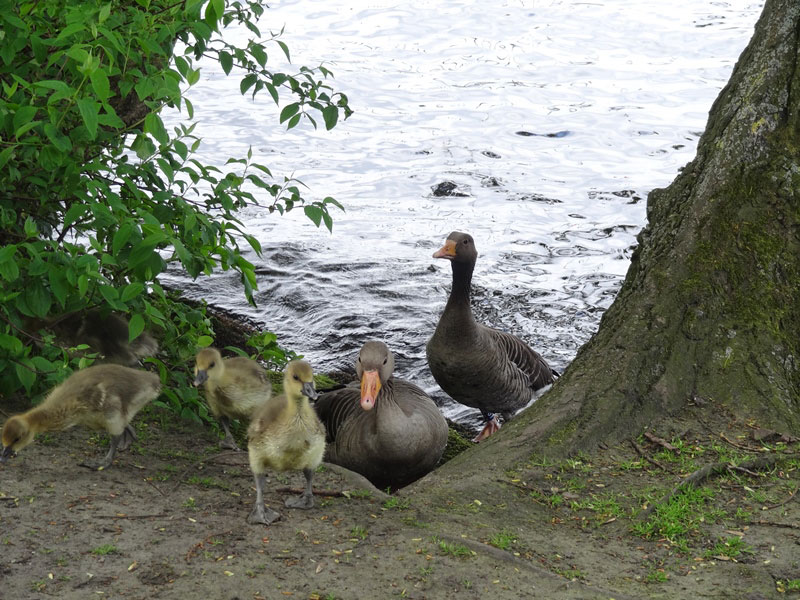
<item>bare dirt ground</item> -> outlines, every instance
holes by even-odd
[[[302,474],[271,475],[265,502],[283,514],[270,528],[245,523],[256,496],[245,453],[220,452],[214,431],[151,408],[134,421],[140,439],[106,471],[91,472],[77,463],[102,451],[103,438],[80,428],[44,436],[0,468],[0,598],[192,598],[225,599],[520,598],[725,598],[748,599],[800,597],[800,443],[773,437],[759,441],[756,424],[742,423],[722,414],[713,422],[698,420],[692,413],[654,430],[658,440],[641,436],[630,443],[559,461],[536,457],[509,465],[489,451],[495,442],[466,451],[418,483],[390,496],[328,467],[316,474],[314,489],[336,494],[316,497],[316,507],[307,511],[284,509],[283,500],[302,486]],[[754,457],[762,462],[718,471],[696,481],[699,499],[678,493],[670,503],[657,504],[683,479],[706,464],[743,464]],[[464,465],[485,461],[480,473],[464,476]],[[3,406],[0,419],[22,408]],[[680,514],[681,497],[690,509]]]

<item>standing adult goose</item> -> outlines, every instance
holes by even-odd
[[[500,425],[493,413],[500,412],[506,420],[531,400],[534,391],[554,382],[554,372],[542,357],[516,336],[482,325],[475,320],[470,303],[471,279],[478,254],[472,236],[461,232],[451,232],[443,246],[432,257],[450,260],[452,268],[452,288],[449,298],[433,335],[427,345],[427,356],[430,369],[439,386],[457,402],[480,410],[487,424],[474,441],[481,441],[499,429]]]
[[[223,448],[239,450],[230,429],[230,419],[245,419],[249,421],[254,411],[271,397],[271,383],[263,367],[255,361],[245,357],[236,357],[224,359],[216,348],[205,348],[196,353],[194,386],[204,385],[206,398],[212,413],[224,429],[225,438],[221,444]]]
[[[378,341],[368,341],[362,347],[355,364],[356,372],[360,383],[322,394],[315,407],[327,431],[326,460],[362,474],[379,488],[404,486],[423,476],[435,467],[447,444],[448,432],[446,421],[433,401],[423,390],[411,383],[393,377],[394,357],[385,343]]]
[[[296,360],[289,363],[283,379],[284,393],[272,398],[254,414],[248,430],[248,448],[250,465],[254,475],[257,493],[256,503],[247,519],[249,523],[270,524],[280,518],[280,514],[264,505],[263,491],[266,479],[265,472],[269,468],[280,471],[302,470],[306,480],[306,487],[302,496],[285,499],[286,507],[308,509],[313,507],[312,477],[314,471],[321,461],[325,450],[325,429],[308,401],[317,398],[311,365],[304,361]]]
[[[0,459],[1,463],[32,442],[36,434],[51,431],[61,431],[76,425],[82,425],[97,430],[105,429],[111,437],[108,454],[100,462],[89,462],[80,464],[95,470],[103,470],[111,465],[117,450],[125,450],[137,437],[129,423],[141,408],[159,395],[161,388],[159,377],[155,374],[118,365],[95,365],[77,371],[50,392],[42,403],[26,412],[9,418],[4,425],[2,432],[3,450]]]

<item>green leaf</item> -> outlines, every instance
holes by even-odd
[[[30,360],[26,358],[20,359],[23,364],[15,363],[15,371],[19,380],[29,394],[36,380],[36,373],[32,370],[34,367]]]
[[[86,204],[76,202],[71,204],[67,210],[66,214],[64,218],[64,226],[66,227],[72,224],[80,219],[87,212],[89,208]]]
[[[169,144],[169,136],[160,117],[155,113],[151,112],[146,115],[144,131],[154,137],[160,144],[165,145]]]
[[[71,151],[72,147],[72,143],[69,138],[62,133],[51,123],[46,123],[44,126],[44,133],[53,144],[57,148],[62,152],[67,153]]]
[[[226,75],[229,75],[232,69],[233,65],[233,58],[231,54],[225,51],[221,50],[219,53],[219,61]]]
[[[112,243],[112,254],[117,255],[125,244],[126,244],[130,237],[134,227],[130,221],[127,221],[122,224],[114,235]]]
[[[129,322],[129,342],[134,340],[144,331],[145,325],[145,321],[142,315],[136,312],[131,318]]]
[[[125,287],[121,295],[121,299],[123,302],[127,302],[141,294],[144,289],[144,285],[140,282],[132,282]]]
[[[196,344],[198,347],[202,348],[210,346],[214,341],[212,337],[206,335],[202,335],[198,337]]]
[[[66,277],[61,266],[54,264],[49,264],[48,276],[50,285],[50,289],[53,295],[62,307],[63,309],[66,305],[66,301],[69,291],[69,286],[67,282]]]
[[[265,67],[268,60],[268,56],[262,45],[254,44],[250,47],[250,52],[255,59],[262,68]]]
[[[10,159],[16,148],[16,146],[9,146],[3,150],[0,154],[0,169],[2,169]]]
[[[25,301],[30,311],[36,316],[42,318],[46,317],[52,304],[52,298],[49,292],[42,284],[40,280],[35,280],[27,285],[24,294]]]
[[[318,228],[321,222],[323,211],[317,206],[312,205],[304,206],[304,213]]]
[[[38,109],[34,106],[21,106],[14,114],[12,124],[13,130],[17,131],[22,127],[34,119]]]
[[[336,124],[338,120],[338,107],[331,105],[325,107],[322,111],[323,117],[327,130],[331,130]]]
[[[251,86],[252,87],[258,80],[258,77],[254,74],[249,74],[243,78],[240,83],[240,91],[243,96]]]
[[[90,139],[94,140],[97,136],[98,116],[100,104],[93,100],[84,98],[82,99],[78,99],[76,103],[84,123],[89,134]]]
[[[283,108],[280,114],[279,120],[282,123],[289,119],[293,116],[297,114],[300,108],[300,103],[292,103]]]
[[[90,74],[90,79],[92,87],[97,97],[100,101],[104,102],[110,97],[110,85],[109,80],[105,72],[101,69],[98,69]],[[105,5],[104,8],[111,5]]]

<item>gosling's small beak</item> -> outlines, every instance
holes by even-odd
[[[6,446],[8,447],[3,447],[2,453],[0,453],[0,463],[4,463],[10,458],[16,456],[16,452],[12,450],[11,446]]]
[[[311,400],[316,400],[320,394],[315,390],[313,382],[304,382],[302,388],[302,394],[309,398]]]
[[[436,251],[433,255],[434,258],[443,258],[451,260],[456,256],[456,242],[452,240],[448,239],[445,243],[443,247]]]
[[[377,370],[363,371],[361,382],[361,407],[365,410],[371,410],[375,406],[376,398],[381,388],[380,378]]]
[[[195,376],[194,382],[193,383],[196,387],[204,384],[208,379],[208,374],[206,370],[198,370]]]

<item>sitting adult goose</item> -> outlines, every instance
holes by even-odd
[[[49,431],[61,431],[80,424],[97,430],[105,429],[111,437],[109,450],[103,461],[80,464],[95,470],[101,470],[110,466],[117,450],[125,450],[136,437],[129,422],[144,405],[159,396],[161,385],[157,374],[117,365],[108,364],[93,366],[77,371],[50,392],[42,403],[26,412],[9,418],[4,425],[2,432],[2,443],[4,447],[0,459],[1,463],[32,442],[36,434]]]
[[[204,385],[206,398],[211,412],[224,429],[225,438],[221,444],[223,448],[239,450],[230,429],[230,419],[245,419],[249,421],[253,412],[271,397],[271,384],[264,368],[254,360],[244,357],[223,358],[217,349],[208,347],[199,351],[195,360],[195,386]]]
[[[404,486],[423,476],[435,467],[447,444],[448,432],[446,421],[433,401],[423,390],[411,383],[393,377],[394,357],[385,343],[378,341],[367,341],[361,349],[355,367],[360,383],[321,394],[315,407],[327,431],[326,460],[362,474],[378,488]]]
[[[506,420],[531,400],[533,392],[553,382],[555,373],[541,356],[516,336],[482,325],[475,320],[470,303],[471,279],[478,254],[472,236],[461,232],[451,232],[443,247],[433,254],[433,258],[443,258],[451,261],[453,278],[450,296],[433,335],[427,345],[427,356],[430,369],[439,386],[457,402],[480,410],[487,424],[474,441],[482,441],[501,427],[493,413],[500,412]]]
[[[248,429],[248,448],[250,465],[254,475],[257,493],[256,503],[248,518],[249,523],[269,524],[280,518],[280,514],[264,506],[263,489],[266,481],[265,470],[270,469],[281,471],[302,469],[306,480],[306,487],[302,496],[285,499],[286,507],[308,509],[313,507],[312,479],[314,470],[321,462],[325,448],[325,429],[308,401],[317,398],[311,366],[306,361],[296,360],[288,363],[283,382],[285,393],[272,398],[256,411]]]

